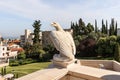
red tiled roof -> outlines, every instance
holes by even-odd
[[[21,52],[25,50],[22,48],[11,48],[11,51],[16,51]]]

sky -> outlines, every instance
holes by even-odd
[[[35,20],[40,20],[42,25],[41,26],[41,30],[44,31],[54,30],[54,29],[50,24],[53,22],[57,22],[65,29],[66,27],[66,29],[70,28],[71,21],[74,22],[78,21],[81,17],[86,24],[89,22],[93,24],[94,25],[95,18],[97,20],[99,29],[101,26],[101,21],[102,19],[107,20],[109,24],[112,17],[113,18],[117,21],[118,25],[118,28],[120,28],[120,0],[0,0],[0,35],[2,35],[2,37],[10,36],[13,37],[19,37],[24,34],[24,30],[26,29],[30,29],[32,32],[33,28],[32,25]]]

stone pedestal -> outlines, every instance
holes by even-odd
[[[60,67],[67,68],[72,65],[75,64],[79,64],[80,65],[79,61],[76,59],[73,60],[65,62],[67,61],[58,61],[52,60],[53,65],[56,66]]]

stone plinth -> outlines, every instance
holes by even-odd
[[[53,65],[56,66],[60,67],[67,68],[74,64],[79,64],[80,65],[79,61],[76,59],[73,60],[65,62],[67,61],[58,61],[52,60]]]

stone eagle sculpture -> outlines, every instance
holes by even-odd
[[[56,31],[51,31],[49,35],[51,40],[53,43],[55,47],[59,52],[59,54],[55,54],[53,57],[53,60],[60,61],[67,61],[74,60],[74,56],[76,53],[76,49],[72,36],[69,32],[63,30],[62,28],[58,23],[54,22],[50,24],[54,27],[55,27]]]

